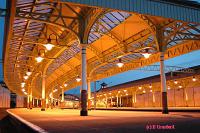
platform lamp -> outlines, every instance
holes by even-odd
[[[32,73],[29,67],[26,73],[27,76],[30,76]]]
[[[78,82],[82,81],[81,80],[80,76],[77,76],[76,81]]]
[[[43,45],[46,49],[48,51],[53,50],[51,49],[55,46],[52,42],[51,36],[54,35],[56,38],[56,42],[57,40],[57,36],[56,35],[52,33],[51,35],[50,33],[48,40],[47,38],[47,43]]]
[[[117,64],[117,65],[119,68],[123,67],[124,63],[123,64],[121,58],[119,58],[119,60]]]
[[[38,63],[42,62],[44,60],[45,50],[43,49],[39,49],[38,51],[38,55],[35,59],[37,62]]]
[[[141,54],[147,59],[151,56],[151,53],[149,53],[149,49],[145,49],[144,48],[145,52]]]

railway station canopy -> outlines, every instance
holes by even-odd
[[[21,95],[26,95],[31,93],[33,97],[40,98],[45,95],[47,98],[53,93],[54,97],[58,98],[62,92],[82,85],[85,81],[88,83],[115,75],[120,73],[150,65],[160,61],[162,55],[165,60],[200,49],[200,6],[196,3],[186,2],[177,2],[161,0],[8,0],[7,5],[6,22],[4,44],[4,80],[10,90]],[[86,47],[86,54],[82,51]],[[86,57],[85,64],[83,53]],[[85,68],[85,73],[81,72]]]

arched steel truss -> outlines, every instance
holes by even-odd
[[[28,66],[32,66],[33,70],[33,75],[41,71],[47,75],[47,94],[51,92],[53,86],[59,86],[66,82],[69,84],[66,90],[77,86],[81,83],[76,83],[75,79],[80,73],[80,42],[88,42],[89,44],[87,48],[92,57],[87,59],[88,69],[88,77],[92,81],[114,75],[126,71],[142,67],[159,61],[159,52],[161,47],[165,47],[165,59],[170,58],[199,49],[200,47],[200,24],[190,23],[163,18],[159,21],[155,20],[154,17],[140,14],[123,12],[112,10],[108,10],[101,8],[82,6],[76,6],[76,7],[69,3],[52,3],[46,0],[40,2],[36,1],[28,2],[17,0],[16,7],[16,12],[12,12],[10,21],[14,21],[10,30],[12,34],[8,42],[9,46],[6,51],[6,59],[4,67],[4,74],[5,80],[13,91],[19,92],[20,84],[23,80],[23,76]],[[67,47],[57,47],[48,53],[45,54],[46,60],[40,64],[35,63],[34,58],[37,54],[37,50],[46,42],[48,37],[52,33],[56,34],[59,38],[58,41]],[[125,38],[117,33],[117,28],[121,27],[121,29],[130,23],[137,23],[132,21],[131,17],[133,17],[146,28]],[[101,49],[94,44],[105,38],[112,40],[113,46],[104,50]],[[150,51],[153,55],[148,59],[144,59],[141,54],[136,53],[146,47],[150,47],[154,48]],[[35,91],[40,92],[40,77],[36,77],[32,87]],[[115,66],[119,56],[125,64],[123,68],[120,69]],[[82,19],[86,25],[86,29],[83,31],[80,30],[80,23]],[[74,15],[69,16],[62,13],[64,9]],[[29,77],[29,81],[33,80],[33,77]],[[54,60],[47,58],[57,58]],[[80,32],[85,35],[80,35]]]

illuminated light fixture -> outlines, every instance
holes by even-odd
[[[27,80],[28,78],[27,74],[26,76],[25,74],[24,79]]]
[[[139,88],[141,91],[142,87],[141,86],[137,88]]]
[[[146,58],[147,60],[151,55],[148,51],[148,49],[145,49],[145,52],[141,54]]]
[[[198,80],[194,77],[192,79],[192,81],[196,82],[194,81]]]
[[[27,95],[27,92],[24,92],[25,95]]]
[[[152,92],[152,90],[149,91]]]
[[[152,85],[150,83],[149,88],[152,88]]]
[[[66,83],[65,82],[64,87],[67,87],[69,85]]]
[[[25,89],[23,87],[22,91],[25,92]]]
[[[59,91],[56,89],[54,90],[52,91],[54,92]]]
[[[25,86],[25,82],[22,82],[21,85],[22,88],[26,87]]]
[[[111,95],[111,91],[109,94]]]
[[[80,82],[81,80],[82,79],[78,76],[76,79],[77,82]]]
[[[125,93],[127,90],[124,90]]]
[[[167,89],[170,90],[170,89],[169,85]]]
[[[117,92],[120,93],[120,91]]]
[[[25,73],[28,75],[29,76],[33,73],[29,71]]]
[[[173,82],[176,84],[178,84],[178,81],[176,80]]]
[[[32,73],[29,68],[27,73],[26,71],[26,75],[30,76]]]
[[[37,62],[38,63],[42,62],[44,58],[40,56],[39,56],[35,58]]]
[[[63,88],[61,85],[60,88]]]
[[[45,48],[49,51],[53,49],[52,48],[55,46],[53,44],[49,43],[45,44],[44,43]]]
[[[51,36],[54,35],[56,36],[56,40],[57,40],[57,36],[54,34],[50,34],[48,39],[47,40],[47,44],[44,44],[44,46],[48,52],[49,51],[52,50],[53,46],[54,48],[54,44],[52,44],[51,40],[52,42]]]
[[[119,63],[118,61],[117,65],[119,68],[123,67],[124,63],[123,64],[120,57],[119,59]]]
[[[128,95],[127,93],[126,95]]]
[[[143,93],[146,93],[145,89],[144,91],[143,89]]]
[[[177,87],[182,88],[182,86],[180,85]]]

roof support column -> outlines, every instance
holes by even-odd
[[[45,74],[43,72],[42,77],[42,98],[41,105],[42,103],[41,110],[41,111],[45,111],[46,102],[45,97]]]
[[[30,98],[29,94],[29,90],[28,89],[27,101],[27,109],[29,109],[29,99],[30,101],[29,97]]]
[[[165,69],[164,62],[164,54],[166,50],[166,46],[167,46],[166,42],[164,42],[164,32],[162,28],[158,27],[157,26],[156,32],[156,36],[157,42],[159,46],[160,56],[160,75],[161,83],[161,87],[162,105],[161,103],[162,109],[162,113],[164,114],[168,114],[168,110],[167,97],[167,90],[166,81],[165,72],[164,67]]]
[[[62,89],[61,94],[61,103],[60,107],[63,108],[64,106],[64,87],[60,88]]]
[[[87,95],[87,68],[86,64],[87,66],[86,61],[86,46],[85,44],[81,44],[82,47],[81,52],[82,57],[81,64],[81,69],[82,67],[81,71],[82,83],[81,87],[82,85],[81,89],[82,87],[81,94],[81,108],[80,115],[82,116],[86,116],[88,115],[87,102],[87,98],[88,100]]]
[[[54,103],[53,98],[53,88],[52,86],[51,95],[51,109],[53,109],[53,104],[54,106],[53,101]]]
[[[162,99],[162,113],[164,114],[168,114],[168,109],[167,98],[166,79],[164,69],[164,52],[160,52],[160,71],[161,85]]]
[[[33,102],[32,91],[32,87],[30,85],[30,95],[29,99],[30,97],[29,106],[31,110],[33,106]]]
[[[91,86],[90,83],[91,85],[90,78],[88,78],[87,85],[88,99],[88,109],[91,109]]]

